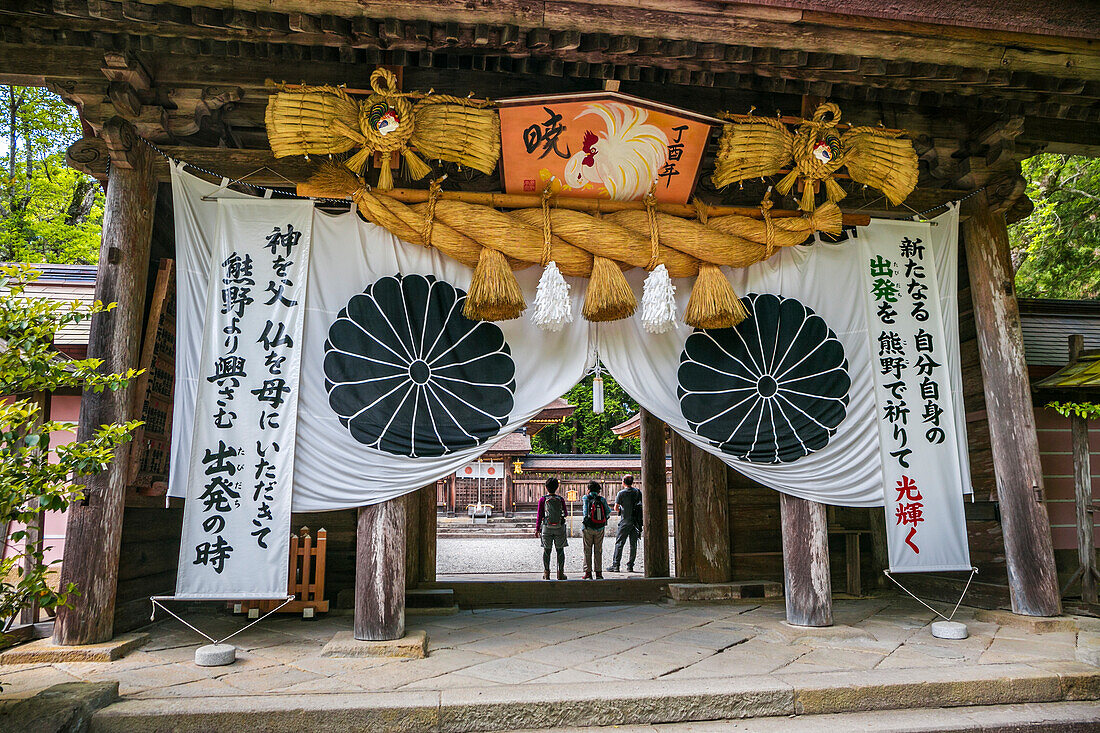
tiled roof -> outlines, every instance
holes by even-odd
[[[1045,299],[1020,299],[1021,324],[1026,360],[1029,366],[1065,366],[1068,362],[1068,337],[1080,333],[1084,338],[1084,350],[1100,349],[1100,301],[1053,300]]]
[[[44,298],[61,302],[81,301],[85,305],[90,305],[94,300],[94,296],[97,270],[97,266],[79,265],[34,264],[35,268],[43,274],[36,280],[26,286],[25,292],[27,296]],[[54,343],[58,346],[86,346],[89,338],[90,320],[86,319],[79,323],[66,326],[57,333]]]

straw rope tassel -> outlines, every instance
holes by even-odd
[[[550,211],[551,186],[549,182],[543,192],[542,201],[543,235],[543,247],[541,263],[545,266],[537,287],[531,317],[531,321],[542,330],[560,332],[566,324],[572,323],[574,319],[570,298],[570,285],[565,281],[556,264],[551,258],[552,252],[551,245],[552,241]]]
[[[503,321],[518,318],[526,308],[522,292],[509,263],[502,253],[488,247],[482,247],[463,309],[463,314],[471,320]]]
[[[734,327],[747,317],[747,312],[726,276],[716,264],[700,263],[700,268],[685,311],[684,320],[690,326],[704,329],[727,328]],[[696,197],[694,203],[700,223],[705,225],[708,217],[705,205]]]
[[[615,321],[633,315],[637,306],[637,300],[621,270],[614,260],[596,255],[593,259],[592,272],[586,292],[582,315],[591,322]]]
[[[652,189],[644,198],[650,229],[651,257],[647,269],[649,273],[644,281],[640,317],[643,328],[649,333],[658,334],[664,333],[675,327],[676,317],[675,289],[665,265],[660,262],[659,229],[656,214],[656,198]]]

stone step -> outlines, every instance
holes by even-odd
[[[455,600],[453,589],[447,588],[435,588],[427,589],[415,588],[406,590],[406,608],[454,608]]]
[[[678,603],[716,601],[761,598],[777,598],[783,595],[782,583],[768,581],[744,581],[740,582],[707,584],[701,583],[670,583],[669,594],[673,601]]]
[[[1059,702],[1017,705],[979,706],[814,715],[792,717],[663,724],[655,726],[634,726],[592,727],[561,729],[556,733],[597,733],[604,731],[619,733],[725,733],[732,731],[751,733],[850,733],[854,731],[875,731],[879,733],[975,733],[1011,731],[1015,733],[1095,733],[1100,727],[1100,708],[1093,702]],[[510,733],[525,733],[518,729]]]
[[[403,731],[497,731],[598,726],[650,725],[687,722],[777,718],[784,727],[807,716],[892,711],[934,711],[937,716],[945,714],[939,707],[1014,706],[1041,703],[1094,701],[1100,698],[1100,669],[1076,663],[1052,663],[1036,666],[1021,664],[993,664],[976,667],[947,667],[690,679],[667,679],[543,685],[537,684],[376,692],[209,696],[199,706],[191,699],[128,698],[96,712],[90,728],[98,733],[169,730],[179,733],[256,728],[258,720],[265,731],[338,730],[369,730],[375,733]],[[1005,726],[980,728],[972,725],[941,730],[1006,730]],[[902,713],[886,713],[879,720],[901,720]],[[847,727],[845,731],[869,728]]]

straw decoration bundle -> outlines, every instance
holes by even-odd
[[[533,208],[502,212],[488,206],[445,199],[423,204],[409,205],[370,188],[345,167],[326,163],[310,182],[315,195],[352,198],[363,216],[409,243],[432,247],[475,270],[464,313],[474,320],[505,320],[518,317],[526,306],[512,270],[553,262],[561,275],[589,278],[582,313],[588,320],[613,320],[633,314],[637,301],[621,271],[633,267],[652,268],[652,233],[650,212],[625,210],[597,218],[574,210]],[[770,256],[777,248],[802,244],[813,232],[840,233],[842,216],[838,207],[830,201],[806,217],[758,220],[742,216],[712,216],[703,223],[652,211],[657,233],[657,261],[674,278],[697,277],[684,321],[689,325],[705,329],[738,323],[740,302],[720,267],[746,267]],[[551,223],[549,234],[544,228],[544,216]],[[549,257],[545,251],[549,235]]]
[[[894,205],[900,204],[916,187],[918,171],[917,157],[910,141],[901,139],[905,132],[869,127],[854,127],[839,135],[837,129],[841,115],[839,107],[831,102],[817,107],[811,120],[801,120],[793,134],[778,119],[748,115],[720,115],[731,122],[725,126],[720,140],[712,182],[720,187],[747,179],[777,174],[790,165],[784,177],[776,184],[776,189],[786,196],[800,179],[803,185],[800,209],[813,212],[818,182],[824,183],[827,201],[837,202],[847,194],[833,176],[844,167],[852,180],[881,190]]]
[[[270,97],[265,117],[269,141],[275,157],[317,154],[340,154],[359,148],[344,164],[355,173],[360,173],[376,152],[382,154],[378,182],[379,189],[394,188],[389,154],[398,153],[404,158],[408,175],[418,180],[432,171],[423,158],[453,162],[489,174],[496,168],[500,155],[500,126],[498,116],[488,101],[433,94],[403,93],[398,90],[396,78],[388,69],[378,68],[371,75],[372,95],[357,101],[340,88],[328,86],[280,86],[278,92]]]

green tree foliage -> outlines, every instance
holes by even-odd
[[[76,431],[73,423],[44,420],[33,393],[64,388],[90,389],[96,391],[123,389],[138,373],[131,369],[124,374],[100,374],[101,359],[72,360],[63,357],[51,347],[59,328],[82,321],[95,313],[112,309],[116,305],[64,303],[24,295],[25,285],[40,274],[26,265],[0,267],[0,370],[0,395],[8,396],[8,401],[0,402],[0,526],[31,525],[43,511],[64,511],[72,501],[81,498],[80,487],[71,481],[106,470],[120,444],[130,439],[132,431],[142,423],[134,421],[101,426],[90,439],[53,447],[49,445],[51,431]],[[39,549],[22,550],[26,530],[20,529],[7,536],[15,552],[0,561],[0,622],[6,632],[22,607],[36,598],[43,609],[65,604],[67,594],[80,591],[72,587],[52,591],[47,581],[50,566],[43,565],[43,554]],[[25,571],[24,564],[29,557],[35,570]]]
[[[640,448],[638,439],[621,439],[611,431],[612,427],[626,420],[638,411],[638,404],[605,372],[604,377],[605,411],[599,415],[592,413],[592,376],[587,376],[562,397],[576,408],[572,417],[563,423],[546,427],[532,438],[533,453],[604,454],[638,453]]]
[[[64,160],[65,148],[83,134],[75,111],[50,92],[36,87],[0,86],[0,152],[4,153],[0,160],[5,179],[0,189],[0,260],[26,262],[71,263],[93,264],[97,262],[103,209],[103,192],[96,181],[66,166]]]
[[[1036,206],[1031,216],[1013,225],[1010,230],[1017,291],[1020,296],[1073,299],[1100,299],[1100,159],[1058,154],[1041,154],[1024,161],[1021,168],[1028,181],[1027,194]]]

